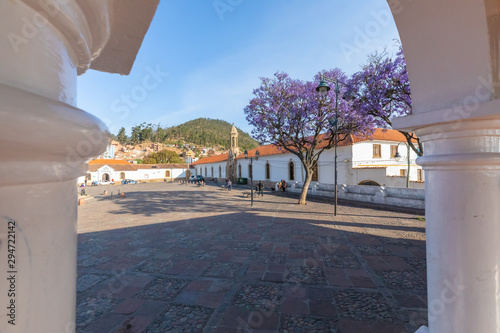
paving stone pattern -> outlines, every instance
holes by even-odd
[[[243,187],[235,186],[230,193],[210,184],[202,187],[175,183],[150,183],[131,185],[88,187],[87,192],[96,198],[79,208],[78,237],[77,332],[85,333],[192,332],[208,333],[237,332],[284,332],[288,333],[331,332],[349,333],[360,332],[413,332],[426,323],[425,222],[419,221],[415,215],[339,205],[337,217],[332,216],[333,207],[329,201],[310,197],[307,206],[298,206],[296,197],[288,193],[268,193],[263,197],[257,197],[252,208],[249,199],[242,196]],[[125,199],[101,195],[104,189],[111,191],[118,187],[125,195]]]

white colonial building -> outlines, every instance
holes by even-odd
[[[132,164],[125,160],[107,159],[97,159],[89,162],[89,172],[84,176],[78,178],[78,184],[87,183],[103,180],[108,181],[120,181],[126,179],[130,179],[138,181],[171,181],[183,179],[190,176],[190,172],[187,164]]]
[[[360,137],[352,135],[340,143],[337,152],[338,184],[355,185],[374,185],[390,187],[406,187],[406,181],[408,169],[408,151],[405,137],[398,131],[387,129],[376,129],[371,137]],[[231,178],[234,182],[235,178],[251,178],[255,181],[278,182],[283,179],[290,185],[303,183],[305,179],[305,172],[300,161],[297,156],[273,145],[264,145],[249,151],[249,156],[253,157],[258,149],[260,156],[258,160],[253,160],[253,174],[249,158],[246,161],[242,153],[236,156],[233,163],[229,153],[204,158],[192,164],[195,168],[195,174],[210,178]],[[323,152],[314,173],[311,186],[334,183],[334,148]],[[421,167],[414,163],[418,156],[410,149],[410,188],[424,188],[424,175]],[[400,160],[396,162],[394,155],[398,151],[401,156]]]

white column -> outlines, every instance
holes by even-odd
[[[393,128],[416,132],[424,143],[424,157],[416,160],[425,170],[429,329],[429,333],[500,332],[500,130],[500,72],[499,53],[500,11],[497,1],[469,0],[461,1],[446,0],[388,1],[403,44],[411,86],[412,100],[412,115],[393,119]]]
[[[77,72],[87,68],[91,59],[92,45],[98,47],[100,35],[92,36],[84,14],[75,1],[54,1],[44,10],[35,6],[50,1],[30,1],[11,0],[0,2],[0,237],[0,333],[46,332],[57,333],[73,332],[75,328],[77,238],[76,233],[76,178],[85,173],[87,160],[105,150],[108,139],[107,127],[94,117],[75,108]],[[103,6],[100,18],[106,26],[107,12]],[[95,31],[100,27],[98,20],[93,21]]]
[[[438,124],[419,129],[415,131],[425,144],[425,156],[417,160],[426,172],[426,208],[429,332],[437,333],[500,332],[500,305],[499,301],[500,283],[500,116],[483,119],[471,119],[458,123]]]

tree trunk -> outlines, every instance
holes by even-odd
[[[302,191],[300,196],[298,204],[301,205],[305,205],[306,203],[306,199],[308,191],[309,186],[311,182],[312,176],[312,170],[307,170],[306,168],[306,174],[305,181],[303,185]]]

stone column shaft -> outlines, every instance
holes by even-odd
[[[11,0],[0,2],[0,167],[0,310],[0,333],[46,332],[66,333],[75,331],[77,237],[76,232],[77,210],[77,197],[76,178],[86,172],[88,160],[105,150],[109,137],[106,126],[96,118],[76,108],[76,83],[78,71],[87,66],[92,56],[91,45],[98,45],[100,36],[92,36],[85,16],[75,1],[32,1]],[[102,21],[106,26],[107,12],[103,7]],[[95,19],[94,30],[100,26]]]
[[[416,133],[425,144],[425,156],[418,159],[418,163],[424,167],[426,177],[427,279],[428,285],[429,333],[500,332],[500,307],[498,291],[500,290],[500,164],[500,117],[489,117],[484,119],[469,119],[461,122],[440,124],[417,129]]]

